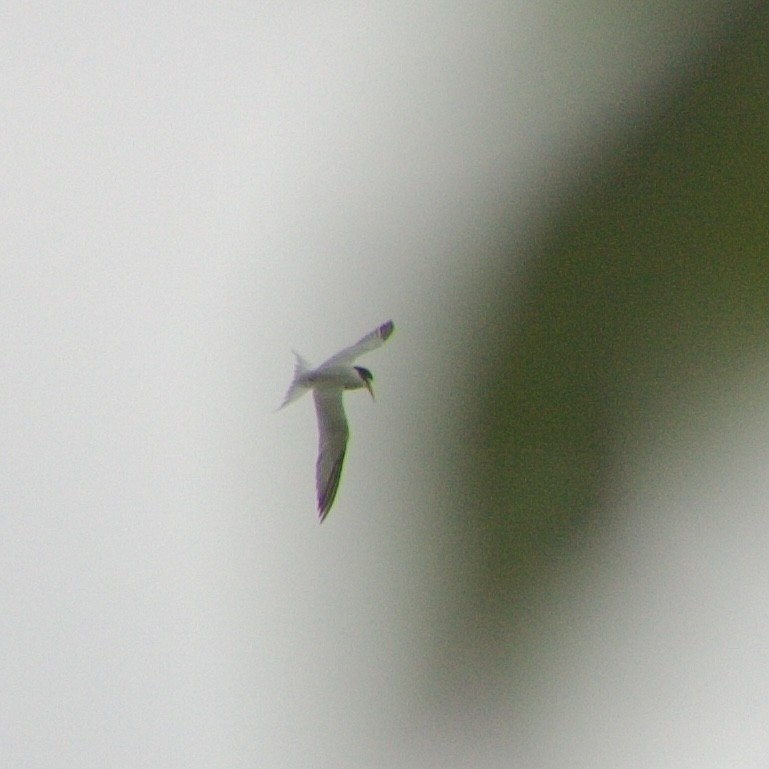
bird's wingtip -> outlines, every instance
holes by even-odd
[[[319,524],[322,524],[326,518],[331,508],[331,504],[334,500],[322,499],[318,501],[318,512]]]
[[[381,325],[379,331],[380,335],[383,340],[387,340],[392,333],[394,329],[394,324],[392,320],[388,320],[388,321]]]

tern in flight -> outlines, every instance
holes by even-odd
[[[346,449],[349,431],[343,404],[343,391],[364,388],[374,397],[372,386],[373,376],[367,368],[351,365],[359,356],[378,348],[391,336],[395,325],[389,320],[348,348],[342,350],[314,369],[295,351],[296,363],[293,380],[280,410],[309,390],[313,390],[319,433],[319,452],[316,467],[317,504],[320,523],[324,520],[331,508],[337,492]]]

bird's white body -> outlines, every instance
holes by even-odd
[[[353,361],[361,355],[379,347],[388,339],[394,328],[392,321],[388,321],[351,346],[341,351],[313,370],[296,352],[297,360],[293,380],[281,408],[297,399],[306,392],[313,390],[319,433],[319,453],[316,468],[318,511],[321,523],[329,512],[337,491],[345,454],[349,431],[342,398],[343,391],[364,388],[373,396],[371,385],[373,377],[368,369],[351,365]]]
[[[351,366],[335,365],[337,366],[327,367],[322,366],[315,370],[308,372],[303,378],[306,383],[315,389],[326,387],[334,389],[358,389],[366,386],[355,368]]]

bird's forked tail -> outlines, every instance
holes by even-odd
[[[295,351],[293,351],[296,359],[293,379],[282,404],[277,410],[280,410],[302,396],[306,392],[311,389],[311,385],[305,381],[305,375],[311,370],[309,364]]]

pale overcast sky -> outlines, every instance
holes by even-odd
[[[495,267],[477,257],[485,231],[513,202],[523,229],[564,187],[586,147],[633,116],[675,79],[674,68],[711,30],[725,1],[565,4],[550,2],[424,3],[422,2],[6,3],[0,36],[3,108],[2,247],[0,274],[4,390],[2,456],[0,762],[7,767],[225,768],[502,767],[517,748],[521,766],[566,766],[580,726],[578,694],[586,669],[562,671],[572,695],[529,716],[531,734],[545,735],[553,718],[564,736],[538,764],[529,746],[510,746],[493,720],[465,721],[450,735],[421,710],[416,668],[425,638],[419,621],[435,579],[412,537],[442,432],[428,406],[452,388],[450,348],[478,274]],[[328,521],[318,526],[314,506],[315,419],[309,397],[276,414],[293,370],[292,347],[316,363],[391,317],[396,329],[388,344],[362,361],[375,374],[376,404],[359,392],[346,396],[353,434],[340,491]],[[610,728],[603,728],[592,766],[626,765]],[[633,766],[687,766],[688,746],[672,737],[669,762]],[[612,697],[593,692],[606,719],[619,718]]]

